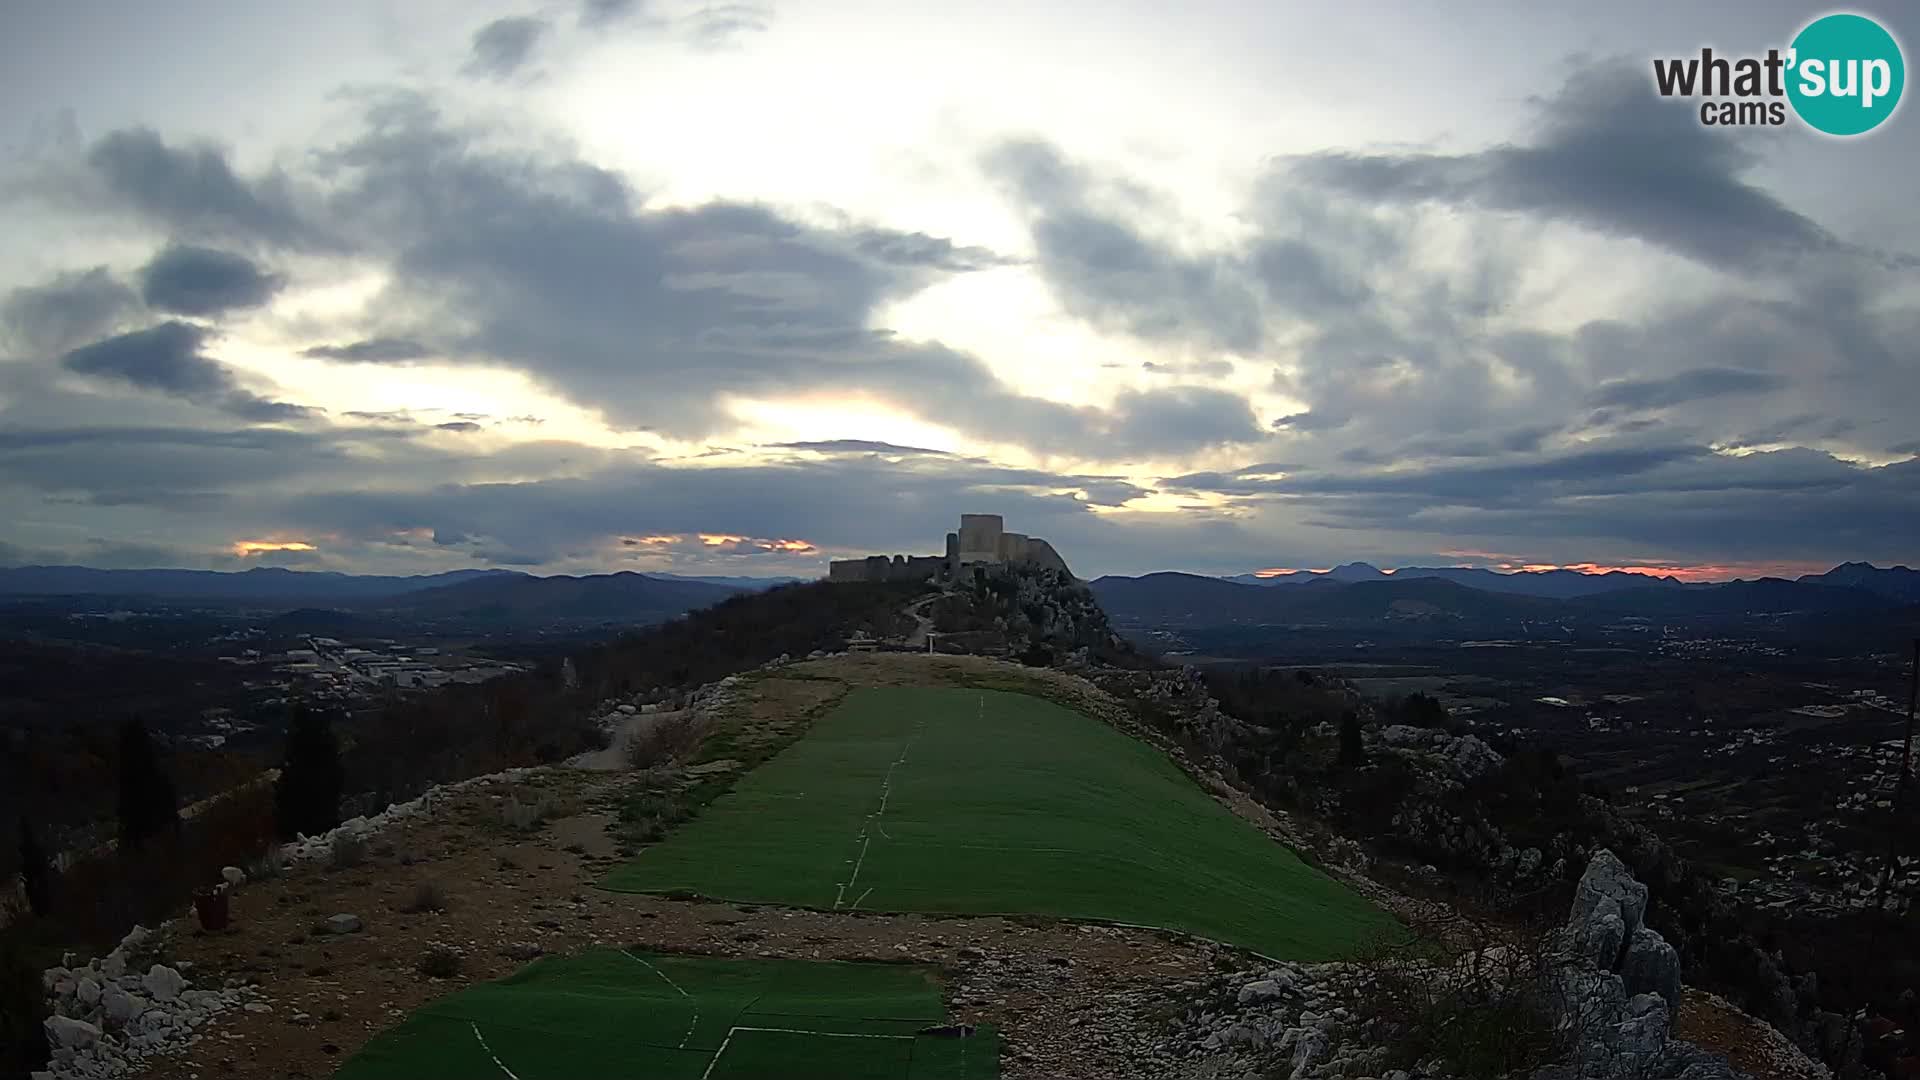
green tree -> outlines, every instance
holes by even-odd
[[[1345,767],[1355,767],[1364,763],[1365,755],[1360,722],[1358,716],[1351,710],[1343,715],[1339,730],[1339,764]]]
[[[45,916],[50,909],[51,867],[46,851],[38,843],[28,818],[23,814],[20,819],[20,836],[19,855],[20,869],[29,910],[36,916]]]
[[[290,720],[283,763],[275,788],[275,815],[277,832],[285,839],[300,834],[317,837],[339,825],[339,806],[344,786],[344,772],[330,716],[302,705],[296,708]]]
[[[1435,698],[1423,692],[1416,692],[1403,699],[1399,710],[1400,722],[1413,726],[1427,728],[1445,728],[1451,717],[1446,708]]]
[[[50,1057],[43,1024],[48,1015],[41,977],[41,966],[30,957],[18,935],[0,936],[0,1077],[25,1077],[46,1067]]]
[[[177,796],[172,782],[160,768],[152,739],[143,721],[135,718],[123,725],[119,736],[118,811],[119,840],[122,850],[130,852],[160,833],[176,831],[179,825]]]

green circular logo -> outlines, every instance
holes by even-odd
[[[1829,135],[1842,136],[1860,135],[1877,127],[1896,110],[1904,85],[1904,64],[1899,45],[1889,32],[1869,17],[1844,13],[1824,16],[1805,26],[1791,42],[1788,96],[1797,114],[1810,126]]]

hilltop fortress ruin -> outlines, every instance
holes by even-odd
[[[937,556],[877,555],[830,562],[828,580],[834,582],[919,581],[943,578],[958,580],[966,566],[1018,566],[1056,570],[1071,576],[1067,566],[1056,550],[1044,539],[1005,531],[1002,516],[994,514],[962,514],[958,531],[946,533],[946,554]]]

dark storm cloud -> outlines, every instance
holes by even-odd
[[[428,349],[418,342],[400,338],[374,338],[338,345],[314,346],[302,350],[301,355],[308,357],[360,363],[396,363],[425,358],[431,355]]]
[[[148,306],[158,311],[198,316],[212,315],[235,309],[257,307],[266,303],[286,284],[282,276],[266,273],[244,256],[205,247],[175,244],[164,249],[139,271],[142,297]]]
[[[116,279],[104,266],[85,271],[64,273],[44,285],[16,288],[0,300],[0,328],[22,351],[37,353],[54,352],[96,338],[139,308],[139,300],[130,288]]]
[[[177,234],[198,237],[231,238],[288,245],[313,242],[315,234],[294,210],[290,184],[282,173],[271,172],[255,180],[244,180],[233,171],[222,149],[214,145],[169,146],[152,129],[136,128],[108,133],[88,150],[87,163],[117,201]]]
[[[770,444],[771,448],[805,450],[829,454],[849,453],[854,454],[875,453],[891,455],[920,455],[951,456],[947,451],[905,446],[880,441],[857,439],[839,439],[835,440],[790,442]]]
[[[1111,477],[1086,478],[936,456],[891,460],[871,455],[843,455],[820,460],[722,467],[668,468],[618,458],[606,468],[575,476],[520,483],[441,485],[401,492],[347,490],[288,496],[274,511],[291,526],[377,539],[401,531],[430,530],[465,539],[484,538],[491,550],[550,560],[574,553],[622,548],[622,537],[703,533],[805,540],[822,547],[884,552],[937,552],[960,507],[998,513],[1027,533],[1055,538],[1113,535],[1089,509],[1125,493]]]
[[[69,351],[62,359],[62,366],[73,373],[114,381],[213,407],[248,420],[270,422],[298,419],[311,415],[312,409],[269,400],[240,387],[229,370],[201,352],[211,333],[202,327],[176,320],[110,338]]]
[[[1662,408],[1704,399],[1732,395],[1768,393],[1786,386],[1789,381],[1780,375],[1728,368],[1699,368],[1668,377],[1624,379],[1603,383],[1592,396],[1596,405],[1637,409]]]
[[[1840,245],[1825,229],[1744,178],[1758,160],[1746,141],[1701,125],[1693,110],[1656,97],[1642,68],[1623,66],[1586,68],[1573,75],[1554,98],[1541,104],[1542,122],[1529,139],[1471,154],[1377,154],[1329,152],[1294,159],[1292,174],[1302,182],[1329,186],[1381,202],[1443,202],[1564,219],[1604,233],[1631,237],[1718,267],[1758,270],[1782,256],[1838,249]]]
[[[471,43],[471,56],[465,70],[472,76],[498,79],[508,78],[520,70],[533,56],[549,27],[543,19],[527,16],[512,16],[501,18],[487,24],[474,33]]]
[[[637,0],[583,0],[580,8],[579,19],[582,25],[593,27],[603,26],[623,20],[635,14],[642,7]]]
[[[1198,402],[1175,388],[1129,398],[1125,415],[1024,396],[1004,386],[978,358],[934,343],[904,342],[869,328],[879,309],[949,275],[1001,262],[990,253],[931,236],[858,228],[842,230],[803,227],[762,206],[728,202],[648,211],[619,175],[577,161],[528,158],[480,148],[473,134],[449,127],[422,98],[395,97],[371,110],[367,134],[328,156],[342,180],[331,212],[393,263],[393,286],[371,306],[386,338],[442,342],[450,360],[519,367],[620,423],[691,439],[709,435],[735,423],[721,408],[720,394],[776,396],[831,387],[860,392],[980,436],[1052,451],[1086,452],[1115,444],[1136,452],[1176,451],[1246,438],[1246,409],[1214,396]],[[341,358],[370,359],[385,350],[347,347]],[[1153,414],[1177,421],[1156,432],[1139,417]],[[1227,426],[1210,432],[1197,426],[1205,416],[1219,416]]]
[[[1186,386],[1146,391],[1126,391],[1118,396],[1113,407],[1110,434],[1121,450],[1151,452],[1170,449],[1186,450],[1257,441],[1263,433],[1246,399],[1234,393],[1206,387]]]
[[[1068,310],[1098,326],[1151,340],[1195,342],[1209,347],[1245,352],[1258,348],[1263,336],[1259,300],[1242,268],[1231,258],[1206,254],[1187,256],[1149,238],[1134,227],[1127,203],[1139,197],[1132,191],[1111,192],[1086,170],[1069,162],[1050,144],[1027,139],[1004,142],[985,155],[984,166],[1028,213],[1038,268]]]
[[[853,231],[851,238],[855,250],[880,262],[952,272],[967,272],[1010,264],[1012,260],[981,247],[955,245],[950,239],[917,232],[905,232],[873,228],[864,228]]]

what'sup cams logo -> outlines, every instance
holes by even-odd
[[[1896,110],[1904,87],[1904,62],[1899,44],[1887,30],[1869,17],[1839,12],[1818,18],[1800,30],[1786,50],[1769,49],[1764,57],[1724,57],[1704,47],[1698,56],[1653,60],[1655,84],[1661,97],[1700,98],[1699,121],[1708,126],[1776,126],[1788,123],[1788,107],[1809,127],[1831,136],[1858,136],[1881,126]]]

